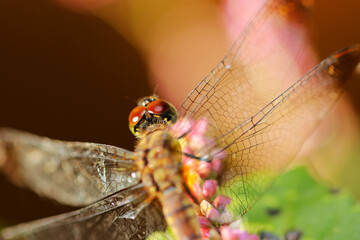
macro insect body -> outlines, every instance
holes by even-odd
[[[199,239],[208,237],[202,230],[213,226],[203,227],[198,221],[199,216],[211,223],[226,225],[240,217],[251,207],[296,154],[306,139],[341,95],[344,85],[353,73],[360,60],[360,46],[356,45],[344,49],[327,58],[307,74],[280,93],[274,90],[267,94],[256,83],[272,76],[270,69],[273,61],[284,60],[284,69],[294,67],[285,55],[278,52],[277,45],[262,47],[258,44],[264,41],[264,36],[260,33],[270,27],[279,34],[294,34],[289,28],[289,24],[300,23],[301,17],[290,17],[291,10],[284,12],[285,3],[294,4],[298,1],[274,1],[266,3],[248,25],[223,60],[214,69],[189,95],[177,111],[170,103],[152,96],[143,98],[129,115],[129,128],[139,140],[134,153],[114,146],[90,143],[58,141],[6,128],[0,129],[0,148],[1,170],[17,182],[28,187],[39,194],[73,206],[87,206],[72,212],[7,228],[1,232],[2,239],[145,239],[155,231],[163,231],[169,224],[176,239]],[[208,206],[210,210],[215,209],[221,216],[202,211],[200,206]],[[289,38],[278,39],[280,45],[288,43]],[[255,49],[253,54],[246,54],[247,49]],[[260,66],[262,71],[262,77],[257,74]],[[298,47],[293,51],[300,52],[302,47]],[[215,198],[214,203],[208,202]]]

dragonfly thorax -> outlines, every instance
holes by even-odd
[[[140,99],[138,102],[138,106],[133,109],[129,115],[129,129],[136,137],[140,137],[150,130],[150,129],[157,128],[157,126],[166,126],[173,123],[177,120],[177,112],[174,106],[170,103],[164,100],[158,98],[154,96],[150,96]]]

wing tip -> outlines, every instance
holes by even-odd
[[[338,81],[339,85],[343,85],[350,79],[354,77],[360,77],[360,44],[354,44],[340,50],[332,54],[330,58],[331,62],[328,68],[328,75],[335,77]]]

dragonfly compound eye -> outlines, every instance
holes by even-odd
[[[139,131],[139,124],[144,117],[145,116],[146,108],[143,106],[137,106],[130,112],[128,122],[129,120],[129,128],[132,133],[136,136]]]
[[[139,100],[138,101],[138,106],[143,106],[145,107],[150,103],[156,100],[158,100],[158,97],[154,96],[149,96],[142,98]]]
[[[164,100],[158,99],[157,100],[150,102],[147,106],[147,111],[154,117],[166,123],[173,123],[176,121],[177,117],[177,112],[174,106],[170,103]]]
[[[174,106],[167,101],[161,100],[155,97],[147,97],[142,99],[138,102],[138,106],[133,109],[130,114],[128,119],[129,123],[129,129],[136,137],[140,137],[141,133],[148,129],[150,125],[154,126],[159,125],[166,125],[169,123],[174,123],[177,119],[177,112]]]

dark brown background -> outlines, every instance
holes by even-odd
[[[110,27],[91,15],[79,14],[63,9],[54,4],[43,1],[13,0],[0,0],[0,126],[11,127],[58,139],[106,143],[133,149],[134,139],[127,127],[127,116],[137,99],[149,93],[145,67],[142,61],[133,48]],[[70,210],[48,200],[39,198],[31,192],[5,184],[5,179],[1,177],[0,217],[12,223],[25,221]]]
[[[24,130],[57,139],[97,142],[110,144],[132,149],[135,141],[127,127],[127,117],[137,98],[153,92],[148,86],[145,66],[135,49],[112,29],[100,20],[90,15],[74,13],[46,1],[24,0],[0,0],[0,126],[6,126]],[[354,0],[343,2],[322,0],[317,2],[314,23],[316,35],[315,43],[321,58],[328,56],[333,51],[350,44],[360,42],[360,1]],[[29,191],[17,188],[6,182],[5,178],[1,177],[0,218],[10,223],[22,222],[71,210],[49,200],[39,198]],[[360,91],[359,83],[353,83],[352,91],[354,100]]]

